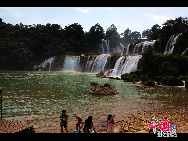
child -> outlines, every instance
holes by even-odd
[[[62,113],[60,117],[61,122],[60,123],[61,129],[61,133],[63,133],[63,125],[66,131],[67,134],[68,132],[67,126],[68,122],[67,124],[68,119],[68,115],[66,114],[66,110],[62,110]]]
[[[82,117],[78,115],[74,114],[74,118],[75,116],[77,120],[78,118],[78,121],[76,125],[76,133],[81,133],[80,128],[85,124],[82,120]],[[79,125],[82,124],[82,126]]]
[[[115,116],[116,115],[111,116],[113,115],[109,114],[107,120],[108,123],[107,124],[108,130],[107,128],[107,133],[114,133],[114,125],[115,123],[113,119]]]
[[[83,129],[84,133],[91,133],[90,129],[92,129],[92,127],[95,131],[95,129],[93,125],[92,118],[94,117],[90,116],[89,115],[88,119],[85,120],[85,125]],[[98,133],[96,131],[93,132]]]

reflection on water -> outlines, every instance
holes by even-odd
[[[96,74],[69,72],[45,72],[23,71],[0,71],[0,86],[3,91],[3,117],[7,119],[20,121],[29,123],[35,127],[37,132],[59,132],[59,119],[62,109],[66,109],[69,116],[69,124],[68,122],[69,131],[73,131],[75,128],[76,120],[73,116],[73,112],[81,115],[85,120],[89,115],[93,115],[94,121],[98,126],[106,120],[108,114],[116,114],[117,119],[138,111],[166,109],[186,109],[188,102],[188,92],[185,88],[169,87],[169,89],[155,89],[153,90],[140,88],[133,84],[124,82],[121,80],[115,80],[104,78],[103,79],[95,77]],[[90,83],[94,81],[101,84],[109,83],[119,91],[119,94],[106,96],[102,95],[89,95]]]

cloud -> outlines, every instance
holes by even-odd
[[[75,8],[73,9],[82,13],[90,13],[91,11],[87,9],[79,8]]]
[[[162,22],[169,19],[174,19],[174,17],[170,16],[161,15],[157,15],[145,13],[141,14],[146,17],[152,18],[154,20]]]

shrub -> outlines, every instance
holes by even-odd
[[[137,81],[135,82],[139,81],[139,76],[136,74],[131,74],[129,75],[130,81]]]
[[[129,73],[126,73],[121,75],[121,79],[125,81],[123,82],[131,82],[131,81]]]
[[[164,77],[161,79],[161,83],[164,85],[168,85],[168,81],[166,77]]]
[[[102,71],[98,74],[100,74],[100,76],[104,76],[104,72]]]
[[[145,82],[144,85],[149,86],[154,86],[156,84],[152,81],[154,80],[149,80]]]
[[[131,82],[132,81],[130,77],[130,75],[128,75],[124,76],[124,80],[123,78],[124,82]]]
[[[128,74],[129,73],[126,73],[121,75],[121,79],[124,80]]]
[[[185,83],[185,88],[188,88],[188,80],[186,80]]]
[[[109,83],[105,83],[104,86],[105,87],[110,87],[110,84]]]
[[[141,74],[141,70],[136,70],[132,72],[130,72],[130,74],[134,74],[138,75],[139,78]]]
[[[93,86],[93,85],[96,86],[99,84],[95,82],[93,82],[89,83]]]
[[[156,76],[154,79],[154,81],[159,82],[163,79],[162,78],[161,76]]]
[[[186,81],[187,80],[188,82],[188,76],[181,76],[183,77],[179,80],[183,80]]]
[[[178,79],[177,77],[171,76],[165,76],[167,77],[163,77],[161,81],[161,82],[163,85],[176,86],[182,86],[183,84],[182,80]]]
[[[166,61],[162,63],[159,69],[160,74],[164,76],[178,76],[179,74],[178,70],[175,68],[177,68],[177,64],[175,63],[171,63],[171,61]]]
[[[148,80],[147,76],[143,75],[141,75],[140,78],[141,81],[144,82]]]

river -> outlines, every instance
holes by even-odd
[[[146,89],[138,87],[141,84],[133,84],[129,82],[123,82],[123,80],[116,80],[105,78],[97,78],[94,73],[72,72],[50,71],[4,71],[0,70],[0,87],[3,91],[3,118],[10,120],[20,121],[34,126],[36,132],[55,133],[60,133],[60,118],[61,112],[64,108],[69,116],[68,125],[69,132],[73,132],[75,129],[75,125],[77,121],[73,116],[74,112],[82,116],[84,120],[90,115],[92,115],[95,127],[98,129],[104,124],[106,124],[107,115],[110,114],[116,115],[115,119],[122,119],[132,113],[147,111],[166,110],[175,110],[188,109],[188,90],[183,87],[161,87],[158,89]],[[120,93],[116,95],[93,95],[89,94],[90,82],[96,82],[100,84],[110,83],[110,85],[115,87]]]

